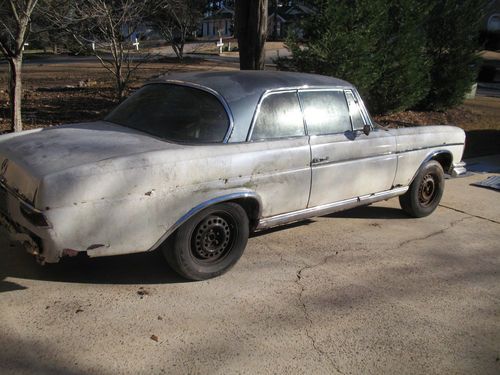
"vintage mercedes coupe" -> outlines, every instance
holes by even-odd
[[[466,171],[461,161],[465,138],[463,130],[450,126],[426,126],[386,130],[373,122],[355,87],[345,81],[324,76],[286,72],[235,72],[190,73],[165,76],[145,85],[117,107],[102,121],[67,125],[0,136],[0,222],[8,231],[42,262],[58,262],[61,257],[83,252],[92,257],[150,251],[161,248],[170,266],[187,279],[201,280],[220,275],[234,265],[243,253],[250,232],[379,201],[398,196],[403,210],[413,217],[423,217],[434,211],[442,197],[444,185],[443,172],[455,175]]]

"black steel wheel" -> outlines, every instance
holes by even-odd
[[[422,180],[419,186],[418,195],[419,202],[422,207],[427,207],[431,205],[434,201],[437,193],[438,193],[437,189],[437,180],[435,175],[430,173],[425,175]]]
[[[220,275],[230,269],[242,255],[247,243],[249,232],[249,222],[245,210],[236,203],[229,202],[216,205],[208,208],[195,215],[179,228],[173,239],[173,246],[164,246],[163,251],[170,266],[183,277],[193,280],[204,280]]]
[[[411,216],[416,217],[424,217],[430,215],[438,206],[444,191],[444,174],[442,166],[437,161],[431,160],[424,165],[420,170],[414,180],[411,184],[408,191],[403,195],[399,197],[400,204],[403,210]]]
[[[218,262],[230,252],[234,243],[234,239],[237,237],[238,227],[233,217],[223,212],[221,212],[206,217],[200,222],[193,232],[191,240],[191,252],[196,261],[203,263],[211,263]]]

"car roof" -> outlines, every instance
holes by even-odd
[[[292,72],[272,71],[211,71],[207,72],[195,72],[168,74],[159,77],[149,83],[172,83],[196,86],[214,92],[223,98],[233,117],[234,128],[229,142],[239,142],[245,140],[252,121],[256,106],[264,93],[271,90],[281,90],[303,88],[354,88],[350,83],[336,78],[313,74]]]

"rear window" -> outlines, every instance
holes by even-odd
[[[211,143],[222,142],[228,130],[230,122],[227,114],[222,104],[214,95],[202,90],[185,86],[170,84],[150,84],[137,91],[110,113],[104,120],[131,128],[171,141],[178,142]]]

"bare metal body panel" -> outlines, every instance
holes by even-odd
[[[450,126],[422,127],[389,130],[375,129],[368,136],[358,132],[254,142],[245,141],[248,135],[257,103],[268,88],[306,85],[328,87],[352,87],[346,82],[326,77],[288,74],[275,76],[269,72],[264,75],[226,75],[219,73],[198,78],[197,84],[205,84],[225,98],[234,118],[234,129],[228,143],[199,145],[178,144],[164,141],[130,129],[104,122],[86,123],[0,136],[0,177],[3,184],[16,191],[16,195],[7,192],[5,196],[9,220],[16,228],[39,238],[45,260],[57,263],[64,249],[86,251],[91,257],[147,251],[155,248],[192,215],[211,204],[234,199],[252,200],[257,208],[255,226],[259,229],[376,201],[403,194],[426,158],[437,153],[446,153],[454,165],[459,163],[463,152],[464,131]],[[41,228],[28,221],[20,209],[19,199],[43,213],[51,227]],[[196,80],[197,74],[164,78]],[[259,76],[252,84],[244,81]],[[269,77],[274,77],[266,87],[265,80]]]

